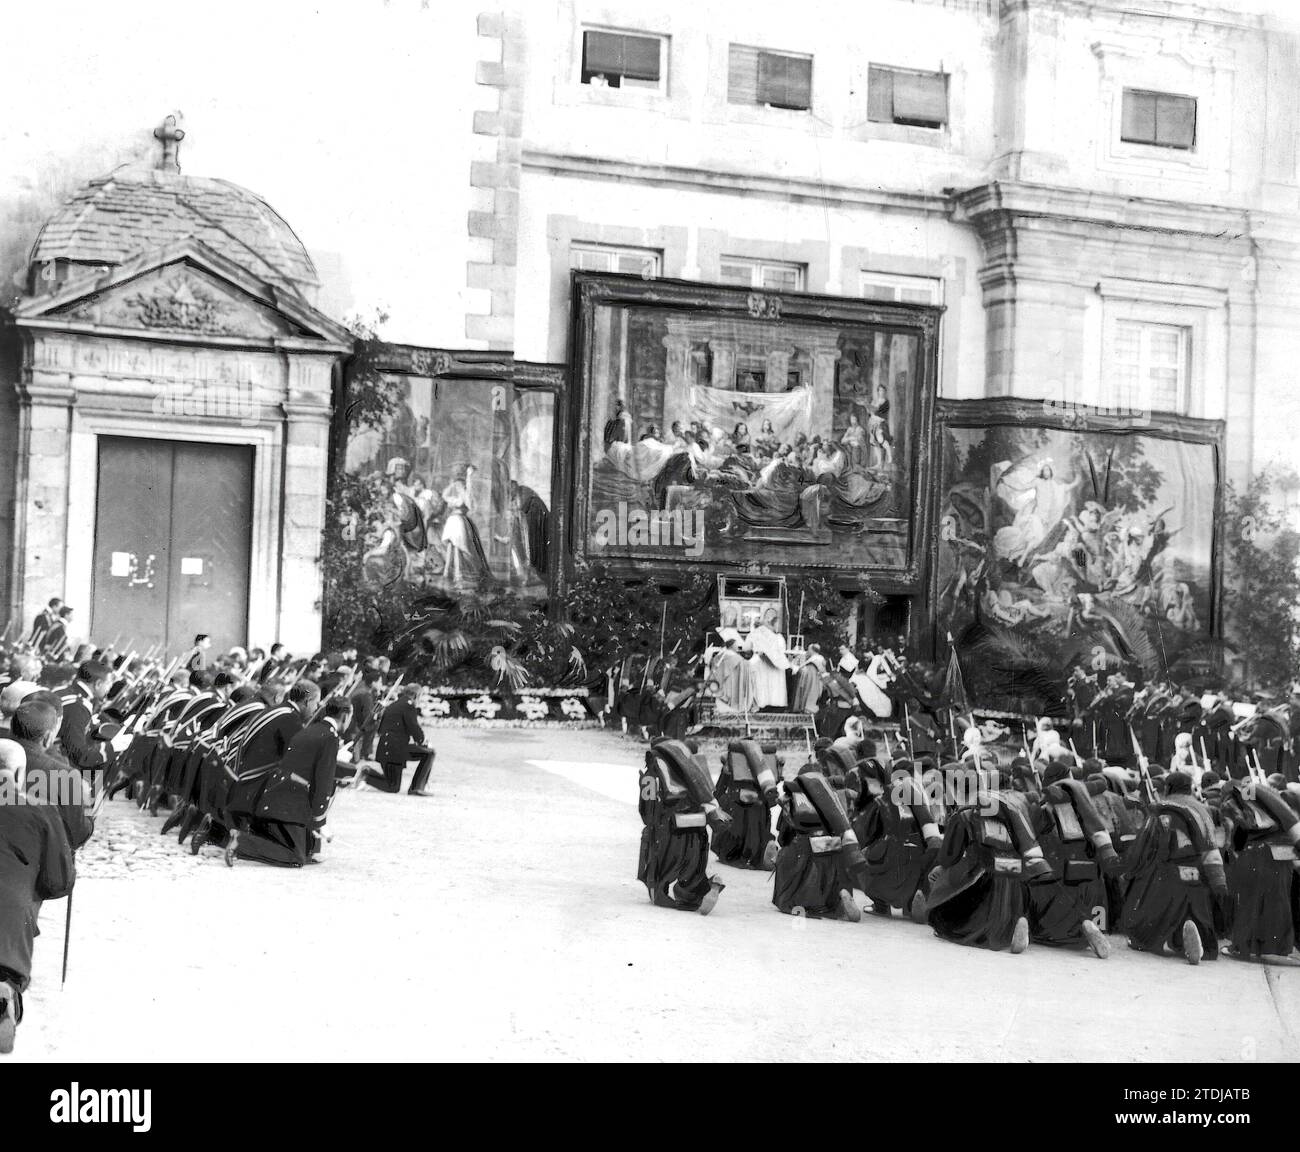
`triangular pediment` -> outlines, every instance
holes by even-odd
[[[298,295],[265,283],[200,243],[187,241],[98,274],[91,273],[71,279],[53,295],[28,298],[15,307],[15,319],[53,326],[169,337],[229,339],[259,342],[282,340],[320,342],[324,345],[351,345],[351,335],[345,328],[319,312]]]

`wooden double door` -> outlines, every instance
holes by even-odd
[[[141,651],[157,643],[176,656],[189,647],[198,632],[212,635],[214,653],[247,643],[252,513],[253,447],[247,446],[118,437],[99,437],[91,636],[98,645],[118,639]]]

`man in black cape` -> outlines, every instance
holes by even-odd
[[[1193,965],[1204,957],[1217,958],[1221,905],[1228,898],[1228,891],[1222,856],[1216,844],[1216,816],[1209,806],[1194,797],[1192,776],[1176,771],[1166,776],[1166,795],[1152,808],[1140,833],[1124,858],[1128,885],[1122,920],[1131,949],[1162,954],[1166,945]]]

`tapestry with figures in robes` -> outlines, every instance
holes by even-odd
[[[385,416],[367,426],[350,429],[342,451],[343,475],[335,498],[345,538],[356,542],[357,560],[367,584],[379,589],[401,586],[458,597],[493,594],[507,590],[532,599],[547,595],[551,544],[551,473],[556,399],[551,392],[518,388],[503,380],[443,379],[408,371],[392,371],[381,378],[388,395]]]
[[[1214,634],[1219,574],[1215,528],[1219,505],[1221,423],[1155,415],[1081,417],[1048,404],[998,400],[944,403],[940,408],[938,543],[934,564],[933,603],[937,647],[946,653],[948,636],[956,646],[974,703],[1023,714],[1062,711],[1066,677],[1075,665],[1092,672],[1123,671],[1131,679],[1185,675],[1208,659]]]
[[[578,275],[580,397],[573,445],[575,542],[581,559],[623,562],[631,568],[654,560],[729,567],[749,565],[874,573],[896,581],[917,580],[925,484],[922,446],[928,438],[934,387],[935,310],[837,300],[833,316],[817,298],[747,294],[739,290],[632,283],[586,273]]]

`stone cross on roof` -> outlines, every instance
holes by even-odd
[[[163,147],[161,160],[158,165],[159,170],[171,172],[179,172],[178,155],[178,145],[185,138],[186,132],[176,126],[176,119],[174,115],[168,115],[161,126],[154,130],[153,136],[161,142]]]

